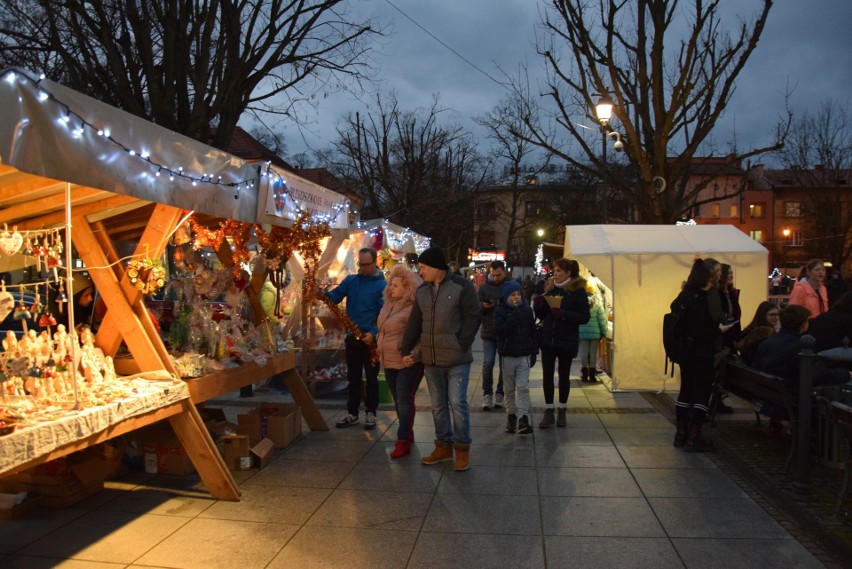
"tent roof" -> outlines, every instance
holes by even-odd
[[[264,215],[275,172],[266,162],[251,163],[45,79],[36,79],[18,70],[0,69],[0,108],[4,109],[0,125],[0,221],[24,229],[37,229],[64,224],[65,184],[71,183],[71,205],[76,214],[87,215],[91,221],[103,221],[114,238],[131,240],[143,231],[155,202],[197,212],[201,220],[231,219],[248,223],[288,224],[296,217]],[[338,227],[347,225],[346,198],[288,171],[288,187],[298,187],[300,195],[284,194],[290,210],[317,209],[316,203],[336,205]]]
[[[766,253],[767,249],[733,226],[727,225],[585,225],[583,226],[567,226],[566,233],[565,254],[572,257],[594,255],[623,254],[653,254],[658,253],[681,254],[742,253]]]

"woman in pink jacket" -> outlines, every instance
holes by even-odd
[[[795,284],[789,300],[789,305],[801,305],[808,309],[812,318],[820,315],[828,310],[828,296],[826,288],[823,282],[825,274],[825,268],[823,262],[818,259],[813,259],[806,264],[805,271],[805,277],[801,279]]]
[[[414,399],[423,375],[423,366],[420,360],[419,345],[412,354],[416,363],[409,368],[404,365],[399,349],[412,308],[416,290],[422,281],[418,275],[403,265],[394,265],[388,276],[388,284],[384,292],[384,304],[378,316],[377,348],[388,385],[393,396],[398,419],[398,432],[395,447],[390,456],[395,459],[409,454],[413,438],[413,424],[415,413]]]

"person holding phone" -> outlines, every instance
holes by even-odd
[[[486,281],[479,287],[478,292],[482,322],[480,331],[483,347],[482,387],[483,391],[482,410],[490,410],[495,407],[503,407],[504,401],[503,376],[502,367],[497,358],[497,338],[494,320],[494,312],[502,296],[502,288],[507,279],[506,268],[504,261],[497,260],[491,263]],[[496,389],[494,385],[494,366],[498,362],[498,379]]]

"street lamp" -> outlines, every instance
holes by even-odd
[[[611,98],[606,95],[601,95],[598,100],[595,106],[595,114],[597,119],[601,126],[602,140],[602,182],[603,186],[602,195],[602,220],[605,225],[608,221],[608,206],[607,201],[608,185],[606,180],[607,158],[607,139],[610,132],[609,123],[612,117],[614,104]],[[621,142],[619,137],[618,142]]]
[[[544,229],[540,228],[536,231],[538,237],[540,238],[543,237],[544,233]]]

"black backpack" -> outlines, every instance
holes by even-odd
[[[665,367],[665,373],[669,373],[669,362],[672,362],[671,375],[674,376],[674,363],[680,364],[688,348],[691,341],[687,334],[683,317],[688,307],[699,297],[697,293],[679,295],[671,304],[671,311],[663,316],[663,343],[666,356]]]

